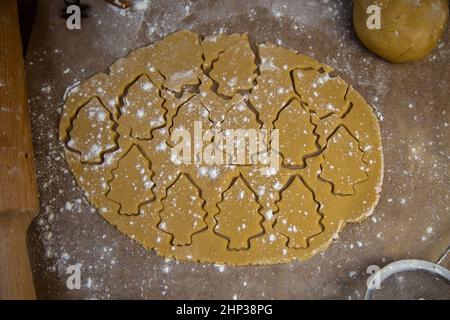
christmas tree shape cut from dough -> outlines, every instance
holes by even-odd
[[[322,73],[312,69],[304,70],[298,69],[293,71],[294,86],[295,90],[300,96],[303,102],[307,103],[309,110],[317,114],[321,119],[332,114],[343,115],[348,108],[348,101],[345,100],[345,96],[347,92],[348,86],[340,77],[332,77],[327,73]]]
[[[170,35],[155,45],[153,55],[149,58],[153,63],[158,71],[164,76],[164,81],[163,86],[171,91],[180,92],[186,86],[193,85],[197,85],[199,81],[198,77],[201,72],[201,68],[203,61],[200,40],[197,34],[187,30],[183,30],[171,35]]]
[[[315,127],[311,122],[311,115],[303,107],[297,99],[293,99],[286,107],[281,110],[277,119],[274,124],[276,129],[279,129],[279,152],[281,153],[283,160],[283,164],[288,165],[303,166],[305,157],[316,153],[320,150],[316,144],[317,138],[314,134]]]
[[[173,123],[169,130],[170,138],[167,142],[169,146],[174,147],[179,144],[184,145],[183,151],[183,155],[182,155],[175,151],[171,159],[173,163],[178,164],[182,163],[182,160],[188,160],[184,154],[184,150],[188,148],[190,151],[190,161],[197,163],[202,163],[202,152],[203,142],[205,145],[212,140],[212,134],[209,140],[203,136],[204,132],[212,128],[212,123],[209,118],[209,113],[197,97],[194,97],[179,107],[177,114],[173,118]],[[189,135],[190,141],[186,141],[183,132]]]
[[[266,136],[263,131],[257,130],[261,128],[261,123],[258,121],[256,113],[250,109],[244,101],[242,101],[235,105],[228,110],[224,117],[224,119],[220,124],[220,135],[217,137],[220,143],[218,149],[223,151],[228,155],[230,164],[250,165],[255,163],[257,159],[256,158],[258,152],[262,153],[267,150],[266,140]],[[232,148],[229,146],[231,141],[233,141]]]
[[[213,64],[213,68],[209,75],[218,85],[217,91],[219,94],[231,97],[235,95],[240,90],[249,90],[253,87],[253,83],[256,77],[256,71],[257,67],[255,63],[255,56],[247,40],[240,40],[227,48],[219,57],[217,61]]]
[[[142,75],[130,86],[124,99],[124,105],[120,108],[121,114],[118,120],[120,124],[129,128],[131,136],[140,139],[148,140],[152,138],[152,131],[157,128],[159,128],[165,124],[164,113],[165,115],[165,110],[162,106],[163,100],[159,94],[159,90],[150,80],[146,75]]]
[[[200,189],[188,178],[186,174],[180,174],[174,184],[169,187],[167,191],[167,197],[162,200],[164,209],[160,213],[161,221],[158,226],[158,228],[172,235],[172,245],[191,245],[193,235],[207,229],[204,219],[207,214],[203,207],[206,201],[201,198]]]
[[[308,247],[308,238],[321,233],[323,229],[320,223],[322,216],[318,213],[319,203],[315,201],[313,192],[310,190],[299,176],[295,176],[281,192],[281,199],[277,204],[279,211],[275,214],[276,220],[274,229],[289,238],[286,246],[297,249]]]
[[[109,183],[110,189],[106,195],[110,199],[120,204],[119,214],[128,215],[135,215],[139,214],[139,209],[142,204],[148,203],[154,200],[154,195],[153,190],[154,184],[151,179],[153,174],[150,167],[150,162],[143,154],[136,145],[133,145],[127,153],[119,160],[117,168],[112,170],[113,179]]]
[[[335,194],[342,195],[354,195],[354,185],[364,181],[368,178],[366,171],[367,165],[363,160],[364,152],[360,150],[358,142],[342,124],[328,141],[327,146],[323,154],[324,162],[321,166],[322,170],[319,176],[332,184],[332,190]]]
[[[258,211],[262,208],[257,201],[257,197],[248,185],[243,177],[240,174],[231,184],[222,196],[222,201],[217,205],[220,211],[216,216],[217,224],[213,231],[229,240],[228,249],[233,250],[238,250],[249,249],[250,245],[250,239],[263,234],[264,230],[261,224],[263,217]]]
[[[66,145],[80,154],[81,163],[103,163],[103,154],[117,150],[117,145],[116,140],[118,136],[114,130],[115,124],[110,113],[102,104],[98,98],[94,97],[78,111],[76,118],[72,121],[72,129],[69,134],[70,138]]]

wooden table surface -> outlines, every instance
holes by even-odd
[[[81,30],[70,31],[65,26],[59,1],[40,0],[26,59],[26,66],[41,205],[41,212],[29,231],[29,243],[37,293],[40,298],[325,298],[360,299],[364,296],[368,265],[383,266],[392,261],[409,257],[434,261],[450,244],[449,156],[450,90],[450,31],[446,32],[439,47],[422,61],[403,65],[393,65],[376,57],[361,46],[352,30],[350,1],[209,1],[139,0],[133,9],[122,11],[101,1],[81,1],[91,5],[89,17],[83,18]],[[206,36],[220,30],[228,33],[247,32],[252,40],[258,42],[271,41],[311,56],[334,67],[341,76],[361,93],[380,115],[385,159],[385,173],[381,199],[371,219],[359,225],[347,225],[337,241],[325,252],[308,261],[261,267],[223,267],[205,264],[179,262],[162,258],[132,242],[103,220],[88,204],[67,168],[57,136],[58,123],[64,94],[67,87],[96,73],[105,71],[112,62],[137,48],[151,43],[177,30],[186,28]],[[67,267],[81,263],[81,290],[70,290],[66,287]]]

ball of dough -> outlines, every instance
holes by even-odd
[[[353,22],[356,33],[363,44],[370,50],[381,57],[392,62],[398,63],[407,62],[423,58],[435,48],[440,38],[445,30],[449,14],[449,0],[354,0],[353,5]],[[371,27],[376,26],[371,18],[375,18],[372,5],[377,5],[380,9],[380,29],[370,29],[367,24],[368,19],[372,22]]]

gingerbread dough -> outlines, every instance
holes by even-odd
[[[436,46],[446,28],[449,15],[449,0],[356,0],[353,3],[353,21],[355,30],[360,40],[367,48],[383,58],[392,62],[398,63],[407,62],[423,58],[429,54]],[[379,13],[380,19],[380,28],[368,28],[367,21],[370,15],[376,12],[370,9],[375,5],[380,9]]]
[[[246,35],[214,35],[201,39],[192,31],[180,31],[151,46],[139,49],[112,65],[108,74],[100,73],[85,81],[71,91],[66,99],[60,123],[60,140],[64,143],[66,160],[77,182],[88,200],[108,222],[146,248],[153,249],[160,255],[185,260],[238,265],[279,263],[307,259],[326,249],[347,222],[361,222],[371,214],[378,200],[383,174],[383,163],[379,124],[372,109],[353,88],[340,78],[330,74],[332,68],[295,52],[269,43],[256,46],[257,50],[253,50]],[[231,143],[249,155],[251,129],[265,137],[257,155],[245,158],[248,163],[240,163],[220,142],[226,139],[230,129],[245,131],[244,140]],[[182,128],[194,132],[194,122],[212,134],[194,142],[185,150],[192,158],[192,163],[186,163],[172,153],[178,142],[174,137]],[[225,163],[207,161],[207,155],[214,155],[214,159],[230,160]],[[203,143],[204,149],[197,149],[198,143]]]

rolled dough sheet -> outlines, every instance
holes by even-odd
[[[361,222],[369,216],[378,201],[383,173],[383,160],[379,124],[374,112],[359,93],[338,76],[332,74],[332,68],[295,52],[269,43],[252,46],[245,34],[215,35],[201,39],[196,33],[184,30],[171,35],[153,45],[136,50],[111,66],[108,74],[99,73],[72,89],[66,99],[60,122],[60,140],[64,143],[66,160],[79,186],[102,217],[130,238],[163,256],[186,260],[238,265],[279,263],[307,259],[326,249],[347,222]],[[271,135],[263,149],[267,154],[278,155],[278,162],[269,166],[261,161],[252,161],[248,164],[182,163],[173,157],[173,136],[181,127],[193,131],[194,123],[217,134],[213,137],[224,137],[227,129],[256,129]],[[199,151],[194,146],[192,156],[200,161],[208,151],[223,159],[230,156],[212,137],[203,142],[206,147]],[[272,135],[278,131],[278,147]]]

